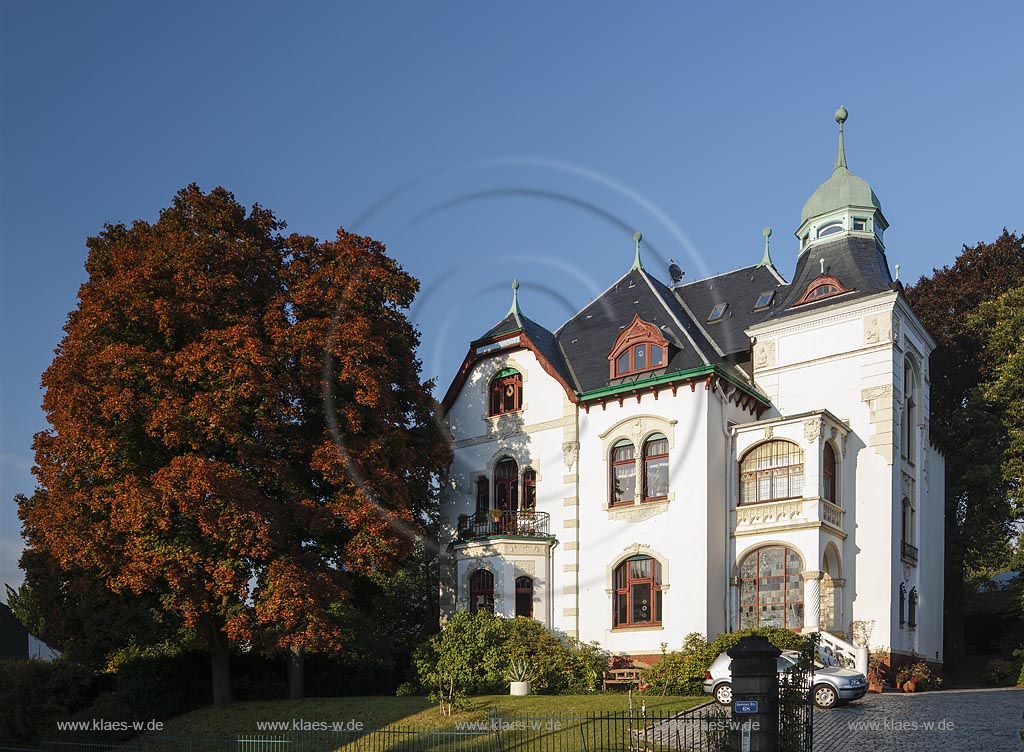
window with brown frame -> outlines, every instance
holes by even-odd
[[[917,627],[917,617],[918,595],[917,595],[916,587],[911,589],[908,600],[908,608],[907,627],[913,629]]]
[[[610,494],[609,503],[613,506],[623,504],[632,504],[636,497],[636,475],[635,446],[628,440],[624,439],[617,442],[611,450],[611,458]]]
[[[766,546],[757,549],[746,555],[740,563],[740,628],[773,626],[796,630],[803,628],[804,609],[803,594],[802,560],[795,550],[782,546]]]
[[[664,363],[664,348],[658,344],[642,343],[631,347],[620,354],[615,361],[615,376],[622,376],[631,373],[661,367]]]
[[[799,497],[803,492],[804,464],[802,451],[799,446],[788,441],[776,440],[760,444],[745,455],[740,464],[740,504],[744,504],[778,500]]]
[[[497,374],[491,381],[489,387],[489,415],[494,416],[519,411],[522,407],[522,399],[523,385],[521,373],[513,369],[505,369]]]
[[[794,306],[817,301],[822,299],[852,291],[848,288],[845,288],[839,280],[832,276],[821,276],[810,283],[801,298],[793,304]]]
[[[522,617],[532,618],[533,614],[533,602],[534,586],[532,578],[525,576],[521,576],[516,579],[515,616]]]
[[[648,501],[663,500],[668,498],[669,467],[668,462],[668,440],[663,434],[654,434],[644,442],[643,451],[643,484],[642,501]]]
[[[532,469],[526,469],[523,473],[522,503],[521,508],[525,510],[534,510],[536,507],[536,472]]]
[[[636,313],[633,320],[629,326],[625,327],[615,341],[608,356],[610,368],[610,378],[617,378],[636,373],[662,368],[667,364],[669,354],[668,341],[657,326],[641,319]]]
[[[836,488],[836,457],[835,452],[830,444],[826,442],[823,452],[823,496],[828,502],[837,503]]]
[[[492,573],[484,569],[478,569],[470,577],[470,613],[476,613],[482,610],[494,613],[494,579]]]
[[[633,556],[615,568],[614,581],[613,626],[617,628],[636,626],[656,626],[662,623],[662,575],[660,562],[648,556]]]
[[[906,585],[901,583],[899,590],[899,625],[902,629],[906,624]]]
[[[505,511],[515,511],[518,507],[518,466],[514,459],[506,457],[497,464],[494,474],[494,502],[495,508]]]

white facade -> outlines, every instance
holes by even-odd
[[[490,608],[504,616],[527,615],[583,641],[596,641],[612,653],[651,658],[695,631],[712,638],[720,631],[771,623],[799,630],[847,634],[853,620],[874,621],[870,645],[942,662],[943,459],[929,439],[929,354],[934,346],[889,275],[879,231],[887,224],[867,183],[847,173],[842,145],[833,176],[809,201],[799,228],[803,236],[792,283],[781,279],[766,252],[764,262],[714,279],[668,288],[646,271],[638,261],[607,292],[553,333],[523,316],[516,300],[506,318],[474,344],[444,402],[454,445],[454,461],[442,503],[441,621],[456,610]],[[807,231],[838,211],[848,220],[818,240]],[[848,181],[859,194],[856,207],[832,206],[830,195],[850,195]],[[711,304],[730,313],[717,322]]]

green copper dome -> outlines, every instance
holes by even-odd
[[[850,173],[845,167],[835,169],[831,178],[820,185],[804,205],[801,215],[801,224],[810,218],[817,216],[848,206],[881,208],[880,202],[866,180]]]
[[[801,214],[801,225],[809,219],[835,210],[850,206],[857,207],[873,207],[881,209],[881,204],[866,180],[850,173],[847,167],[845,154],[843,125],[849,114],[843,106],[836,111],[835,119],[839,124],[839,141],[835,166],[832,176],[818,187],[805,204]]]

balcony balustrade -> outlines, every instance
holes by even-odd
[[[459,517],[458,536],[460,540],[494,537],[514,537],[551,538],[550,527],[550,517],[548,513],[531,510],[502,510],[499,516],[494,515],[491,510],[478,512],[474,515]]]

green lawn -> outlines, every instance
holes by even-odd
[[[520,712],[538,716],[550,714],[578,715],[629,710],[629,701],[626,693],[595,693],[586,695],[511,697],[507,695],[470,697],[465,709],[449,717],[442,717],[437,706],[419,697],[353,697],[308,699],[300,701],[274,701],[240,702],[223,709],[206,707],[168,721],[161,734],[182,737],[229,737],[260,733],[257,722],[300,720],[326,724],[360,722],[364,730],[397,726],[431,730],[450,729],[457,722],[486,720],[489,709],[495,708],[501,717]],[[639,712],[641,702],[645,701],[649,712],[662,714],[682,711],[707,701],[707,697],[666,697],[633,695],[634,711]]]

